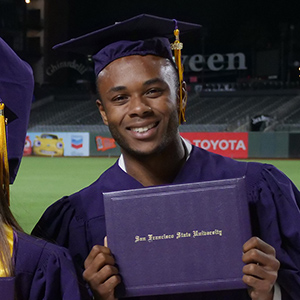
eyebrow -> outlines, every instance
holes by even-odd
[[[113,92],[117,92],[121,91],[126,90],[126,87],[124,86],[115,86],[117,87],[113,87],[107,92],[109,93]]]
[[[143,86],[147,86],[158,83],[164,83],[164,81],[162,79],[158,78],[153,78],[148,80],[143,83]],[[118,92],[126,90],[128,88],[125,86],[114,86],[116,87],[112,87],[108,92],[109,93],[114,92]]]
[[[149,80],[148,80],[142,84],[144,85],[142,86],[146,86],[151,85],[157,83],[164,83],[164,81],[160,78],[154,78]]]

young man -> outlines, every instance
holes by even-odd
[[[296,299],[300,293],[299,257],[300,251],[299,235],[300,231],[299,192],[287,177],[271,165],[239,162],[206,151],[189,144],[180,137],[178,129],[179,118],[184,119],[183,114],[186,98],[185,86],[174,64],[168,40],[164,37],[174,30],[174,22],[170,20],[146,16],[139,16],[57,46],[64,50],[76,49],[85,53],[93,53],[97,78],[97,85],[100,97],[97,103],[103,120],[120,146],[122,154],[117,163],[105,172],[98,180],[88,187],[68,197],[64,197],[49,208],[34,229],[33,234],[52,240],[70,249],[71,254],[76,263],[85,267],[84,278],[88,281],[96,299],[114,299],[114,288],[119,284],[120,280],[112,252],[103,244],[106,235],[103,197],[104,192],[134,189],[165,184],[189,183],[241,177],[245,176],[248,202],[251,210],[252,224],[253,237],[244,244],[242,260],[245,264],[243,281],[249,286],[248,290],[236,290],[209,292],[194,294],[157,296],[152,299],[255,299]],[[200,27],[194,24],[178,23],[181,33]]]

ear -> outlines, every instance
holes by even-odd
[[[108,125],[108,122],[106,113],[104,107],[102,103],[98,98],[96,101],[96,103],[98,107],[98,109],[101,115],[103,121],[105,125]]]

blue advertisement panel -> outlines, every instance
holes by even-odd
[[[24,151],[24,155],[33,155],[53,157],[58,156],[90,156],[90,144],[89,140],[90,138],[88,132],[28,132],[27,134],[25,146]]]

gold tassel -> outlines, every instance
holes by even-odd
[[[6,139],[6,125],[7,121],[4,115],[4,109],[5,105],[2,103],[0,103],[0,165],[2,172],[0,172],[0,183],[5,195],[9,203],[9,174],[8,157]]]
[[[179,77],[179,84],[180,92],[179,90],[180,101],[179,106],[180,104],[179,111],[179,124],[186,122],[185,115],[186,103],[183,103],[183,94],[182,90],[183,80],[183,68],[181,58],[181,49],[183,48],[183,44],[180,42],[179,38],[179,34],[180,32],[177,26],[177,22],[175,19],[175,28],[174,33],[175,39],[174,43],[171,44],[171,48],[174,52],[175,60],[176,65],[177,65]]]

